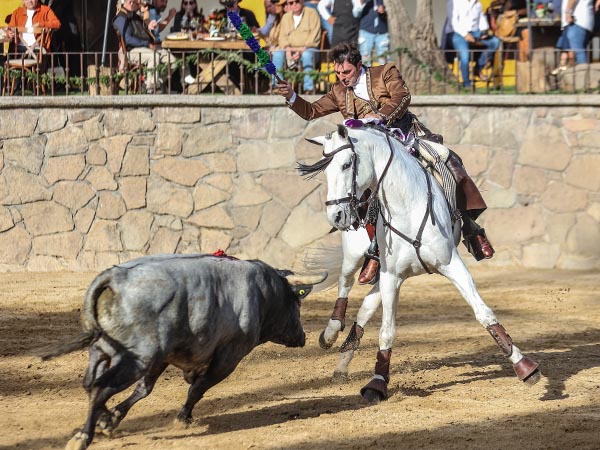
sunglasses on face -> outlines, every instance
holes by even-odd
[[[197,3],[194,1],[187,1],[182,3],[186,6],[190,5],[194,5]]]
[[[291,5],[290,6],[295,4],[299,4],[300,2],[300,0],[293,0],[291,1],[287,1],[287,5]]]

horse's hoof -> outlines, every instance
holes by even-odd
[[[524,355],[513,367],[517,376],[521,381],[525,381],[533,375],[537,370],[539,373],[539,364],[535,361]]]
[[[537,368],[534,372],[523,380],[524,383],[529,386],[532,386],[538,383],[541,379],[541,372]]]
[[[325,331],[324,331],[320,334],[319,339],[319,344],[321,348],[326,350],[331,348],[333,345],[333,344],[335,341],[328,343],[325,339]]]
[[[362,398],[361,402],[363,403],[376,404],[380,403],[381,401],[385,399],[382,393],[378,392],[377,390],[371,389],[364,389],[361,393]]]
[[[77,432],[74,437],[70,439],[65,447],[65,450],[84,450],[88,447],[87,443],[88,435],[85,433]]]
[[[334,370],[333,377],[333,381],[337,383],[346,383],[349,379],[349,375],[347,371],[344,371]]]

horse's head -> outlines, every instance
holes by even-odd
[[[361,168],[359,152],[355,146],[356,139],[349,137],[347,128],[339,124],[337,132],[328,133],[324,136],[308,139],[309,142],[323,145],[323,158],[312,166],[300,165],[299,169],[303,175],[313,175],[325,170],[328,188],[326,206],[327,204],[327,218],[331,225],[339,229],[345,230],[350,228],[357,218],[357,207],[362,194],[371,185],[372,175],[364,163]]]

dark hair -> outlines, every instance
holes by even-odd
[[[362,60],[360,52],[357,47],[356,43],[352,42],[339,42],[331,51],[331,57],[334,63],[342,64],[346,61],[355,66]]]

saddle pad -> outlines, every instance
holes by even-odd
[[[416,138],[418,142],[424,144],[418,146],[419,152],[424,159],[430,163],[435,164],[438,160],[438,154],[441,161],[445,163],[448,159],[450,153],[449,148],[444,145],[431,141],[420,138]]]

